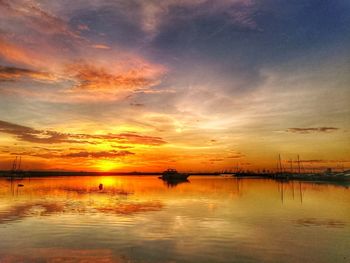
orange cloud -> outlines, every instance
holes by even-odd
[[[240,159],[244,157],[245,157],[245,155],[238,153],[240,154],[234,154],[227,157],[227,158],[232,159]]]
[[[54,131],[50,131],[38,130],[28,127],[7,122],[3,121],[0,121],[0,132],[15,135],[18,140],[30,142],[35,143],[43,143],[47,144],[58,143],[84,143],[84,142],[70,138],[69,134],[61,133]]]
[[[100,158],[111,158],[122,157],[130,155],[134,155],[135,154],[129,151],[117,151],[113,150],[111,151],[104,151],[92,152],[84,151],[66,154],[64,155],[60,155],[60,157],[75,158],[95,158],[93,159]]]
[[[31,151],[19,152],[13,153],[13,155],[29,156],[34,157],[38,157],[47,159],[56,158],[64,158],[62,159],[70,158],[74,158],[95,159],[113,159],[127,156],[136,154],[134,153],[129,151],[123,150],[118,151],[114,150],[108,151],[87,151],[83,150],[81,151],[68,153],[64,153],[63,154],[61,150],[49,149],[45,149],[47,150],[36,152],[29,152]]]
[[[123,144],[138,144],[145,145],[158,146],[166,143],[162,138],[158,137],[151,136],[141,135],[134,133],[106,134],[93,135],[87,134],[81,134],[61,133],[56,131],[46,130],[39,130],[24,126],[11,123],[10,122],[0,121],[0,132],[15,135],[18,140],[34,143],[50,144],[67,143],[94,144],[107,141],[110,142],[115,142]],[[90,153],[84,153],[88,155]]]
[[[0,57],[2,57],[8,61],[13,62],[22,63],[28,65],[32,65],[34,60],[32,56],[28,55],[27,51],[0,38]]]
[[[103,44],[96,44],[91,46],[91,47],[98,49],[112,49],[108,46]]]
[[[97,139],[111,141],[115,141],[119,143],[142,144],[147,145],[152,145],[156,146],[157,145],[161,145],[166,143],[162,138],[158,137],[141,135],[134,133],[119,133],[121,134],[116,134],[96,135],[76,135],[80,138],[87,139]]]
[[[78,89],[91,90],[99,90],[103,91],[124,90],[122,89],[130,90],[141,89],[153,86],[159,83],[157,77],[159,76],[159,72],[155,71],[153,75],[152,69],[146,67],[140,68],[136,68],[123,73],[115,73],[115,74],[108,72],[105,68],[101,67],[94,66],[87,64],[73,64],[67,67],[67,72],[76,79],[77,83],[78,84],[74,87]]]

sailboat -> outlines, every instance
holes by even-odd
[[[18,177],[22,177],[24,173],[23,169],[22,171],[21,168],[22,160],[21,156],[16,156],[13,162],[11,171],[10,172],[10,178],[12,179]]]

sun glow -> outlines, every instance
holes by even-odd
[[[96,164],[95,166],[98,170],[104,172],[108,172],[117,169],[121,167],[121,164],[116,162],[117,161],[111,160],[99,160]]]

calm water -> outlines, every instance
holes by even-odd
[[[0,178],[0,262],[166,262],[350,262],[350,188],[335,185],[302,183],[296,182],[283,184],[268,180],[203,177],[190,177],[190,182],[169,187],[156,177],[119,177],[67,177],[28,179],[13,182]]]

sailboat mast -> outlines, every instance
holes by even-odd
[[[283,170],[281,160],[281,156],[279,153],[279,161],[280,173],[283,173]]]
[[[16,156],[13,162],[12,170],[15,171],[17,166],[17,158],[19,157]]]
[[[301,173],[300,160],[299,154],[297,157],[298,161],[298,172],[300,176]]]
[[[19,158],[19,164],[17,168],[17,170],[20,170],[21,164],[21,155]]]

